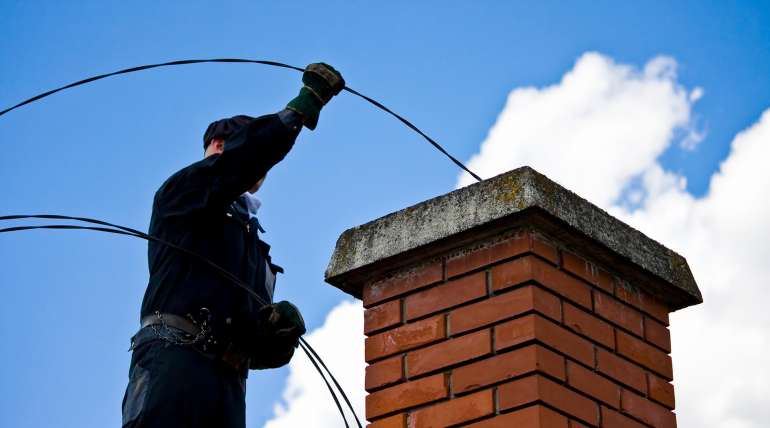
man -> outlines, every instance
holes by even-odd
[[[305,328],[300,312],[289,302],[272,303],[276,274],[283,270],[271,261],[268,245],[260,239],[261,227],[256,216],[259,202],[253,195],[262,184],[268,171],[288,153],[303,125],[311,130],[316,127],[321,108],[345,86],[342,77],[333,67],[320,63],[310,65],[304,70],[300,93],[281,112],[256,118],[237,116],[212,123],[203,135],[205,158],[175,173],[160,187],[155,196],[149,234],[181,246],[210,260],[236,276],[260,296],[261,302],[237,287],[215,270],[198,260],[166,246],[150,242],[148,249],[150,277],[141,310],[141,329],[132,339],[132,355],[128,384],[123,402],[123,426],[133,428],[164,427],[245,427],[245,381],[248,370],[278,367],[288,363]]]

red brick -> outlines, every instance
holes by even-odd
[[[492,271],[492,288],[496,291],[511,287],[529,281],[534,281],[562,296],[586,308],[591,308],[591,299],[590,286],[541,260],[532,256],[525,256],[494,267]]]
[[[657,404],[627,390],[623,390],[622,394],[621,405],[624,412],[645,423],[653,426],[657,428],[676,428],[676,422],[675,415],[669,410]]]
[[[672,384],[661,378],[650,373],[648,373],[649,398],[659,403],[672,410],[675,408],[675,401],[674,388]]]
[[[616,384],[577,364],[567,360],[567,374],[568,384],[572,386],[576,389],[614,408],[620,408],[620,387]]]
[[[530,373],[541,372],[560,379],[565,379],[564,357],[538,345],[531,345],[508,353],[498,355],[452,370],[452,383],[453,393],[461,393]]]
[[[556,296],[534,286],[526,286],[521,288],[492,297],[488,299],[453,310],[450,314],[450,334],[456,334],[487,325],[531,311],[536,311],[555,320],[559,321],[561,316],[560,301]]]
[[[662,324],[647,317],[644,318],[644,331],[646,340],[669,353],[671,352],[671,338],[669,329]]]
[[[365,387],[366,391],[370,391],[388,385],[402,381],[404,379],[403,372],[403,357],[400,355],[392,357],[367,366],[365,372]]]
[[[536,235],[530,234],[530,250],[534,253],[546,259],[555,265],[558,264],[559,257],[557,248],[550,244],[546,242],[542,239]]]
[[[588,426],[581,423],[573,420],[569,420],[568,423],[569,428],[588,428]]]
[[[367,285],[363,287],[363,301],[365,307],[369,307],[380,302],[424,287],[443,280],[443,265],[442,261],[438,260],[390,278]]]
[[[597,268],[597,275],[595,279],[595,284],[599,287],[611,294],[614,292],[616,281],[614,277],[609,273],[601,268]]]
[[[592,425],[598,425],[598,408],[595,402],[547,379],[537,375],[527,377],[498,386],[498,400],[501,411],[539,401]]]
[[[601,406],[602,422],[601,426],[604,428],[646,428],[646,426],[631,419],[615,411],[604,406]]]
[[[367,425],[367,428],[406,428],[406,414],[398,414],[378,420],[371,424]]]
[[[368,362],[400,352],[441,340],[446,337],[446,327],[445,318],[442,314],[434,317],[412,323],[406,324],[397,328],[366,338],[365,343],[365,360]]]
[[[627,386],[635,389],[646,394],[646,380],[644,370],[636,365],[621,358],[609,352],[599,349],[597,352],[597,367],[598,371],[622,383]]]
[[[562,254],[562,268],[578,276],[584,280],[603,289],[609,293],[613,293],[614,289],[614,280],[609,273],[597,267],[591,263],[572,253],[564,251]]]
[[[457,398],[427,407],[410,413],[407,423],[408,428],[441,428],[461,423],[489,415],[494,412],[493,394],[492,390],[486,390],[459,398]]]
[[[495,326],[494,329],[496,350],[501,350],[530,341],[535,340],[550,346],[582,363],[590,366],[594,366],[594,353],[593,346],[590,342],[547,320],[537,315],[529,315]]]
[[[437,287],[432,288],[410,295],[405,298],[405,315],[406,319],[411,320],[417,318],[475,299],[486,296],[486,272],[479,272],[450,281]]]
[[[576,307],[568,303],[564,303],[564,324],[569,328],[609,348],[614,349],[615,344],[613,327],[611,325]]]
[[[438,400],[448,396],[448,392],[444,374],[438,374],[436,375],[404,383],[381,390],[370,394],[366,396],[366,418],[369,420],[397,411]]]
[[[365,310],[364,315],[364,333],[368,335],[373,332],[397,325],[401,323],[401,305],[399,300],[394,300]]]
[[[568,423],[567,418],[556,412],[540,405],[535,405],[523,408],[510,413],[503,414],[474,424],[468,425],[468,428],[568,428]]]
[[[594,310],[597,315],[641,337],[643,336],[642,323],[643,318],[641,313],[635,309],[622,303],[616,299],[604,293],[598,292],[594,293]]]
[[[407,353],[406,364],[408,376],[411,377],[426,373],[463,362],[467,360],[483,356],[491,352],[491,335],[489,330],[484,330],[464,336],[439,343],[429,347]]]
[[[615,289],[615,296],[621,300],[631,305],[652,316],[667,326],[669,325],[669,309],[659,301],[648,294],[629,285],[624,285],[617,282]]]
[[[589,283],[593,283],[594,281],[593,265],[582,258],[570,252],[562,251],[562,268],[580,277]]]
[[[447,276],[450,278],[474,270],[485,267],[493,263],[528,252],[530,248],[530,242],[527,233],[523,235],[512,237],[497,243],[479,248],[449,259],[447,261]]]
[[[671,357],[664,352],[630,335],[617,330],[617,352],[635,362],[654,371],[669,380],[673,379],[673,373]]]

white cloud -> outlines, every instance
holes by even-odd
[[[770,351],[770,312],[765,307],[770,298],[770,264],[768,260],[770,236],[770,199],[766,191],[770,186],[770,175],[766,173],[766,161],[770,156],[770,110],[766,110],[758,122],[736,136],[729,155],[711,181],[708,194],[701,198],[694,198],[679,185],[672,184],[676,177],[656,166],[649,174],[649,195],[643,206],[633,212],[616,208],[614,213],[646,233],[681,252],[688,260],[704,295],[705,302],[703,306],[685,310],[672,316],[673,350],[680,426],[717,427],[764,427],[770,418],[767,398],[770,394],[770,369],[766,363]]]
[[[704,94],[704,90],[700,87],[695,87],[690,93],[689,98],[691,102],[693,102],[699,100]]]
[[[364,356],[363,311],[361,304],[348,301],[343,301],[330,311],[323,325],[306,336],[306,340],[313,346],[342,386],[360,417],[364,418],[364,373],[365,367]],[[275,417],[265,424],[265,428],[328,427],[336,428],[343,426],[341,418],[325,384],[306,356],[298,349],[289,366],[290,373],[283,394],[283,402],[274,404]],[[348,421],[354,426],[352,416]],[[341,405],[346,405],[340,396]]]
[[[766,196],[770,181],[765,165],[770,156],[770,109],[757,123],[735,137],[730,154],[712,178],[708,194],[698,199],[686,191],[686,178],[664,169],[656,159],[674,143],[690,150],[705,137],[694,125],[692,106],[704,95],[701,87],[688,91],[677,81],[675,60],[661,56],[652,60],[640,71],[595,53],[584,54],[558,84],[541,89],[527,88],[512,90],[505,107],[468,167],[486,178],[522,165],[530,165],[686,256],[703,293],[705,304],[672,315],[673,350],[679,426],[754,428],[766,425],[770,412],[766,404],[770,391],[770,370],[766,362],[770,351],[770,312],[764,308],[770,297],[770,248],[770,197]],[[459,186],[471,183],[465,174],[458,179]]]
[[[707,302],[672,315],[675,379],[679,426],[710,428],[759,428],[770,419],[767,398],[770,394],[770,373],[766,361],[770,351],[770,312],[764,308],[770,297],[770,269],[768,245],[770,241],[770,203],[770,176],[763,165],[770,156],[770,110],[755,124],[735,137],[730,153],[712,178],[707,195],[697,198],[686,191],[686,178],[666,170],[656,160],[665,150],[677,144],[686,149],[703,139],[693,124],[692,105],[703,96],[702,88],[687,90],[677,82],[675,60],[665,57],[653,58],[641,71],[596,53],[584,54],[558,84],[543,88],[523,88],[512,90],[502,113],[468,166],[486,178],[522,165],[530,165],[686,256]],[[363,359],[362,308],[345,301],[331,312],[325,324],[309,336],[342,379],[359,409],[363,409]],[[324,385],[303,357],[291,363],[291,373],[284,394],[285,405],[275,407],[277,417],[265,426],[269,428],[303,426],[338,427],[340,423]],[[458,186],[471,183],[468,176],[460,176]]]
[[[641,70],[614,62],[609,58],[596,53],[585,53],[558,84],[539,89],[531,87],[515,89],[509,94],[506,105],[482,145],[479,153],[471,158],[468,167],[486,178],[523,165],[529,165],[588,199],[603,206],[613,203],[621,194],[630,179],[642,173],[667,147],[678,132],[689,133],[692,98],[687,90],[676,82],[676,61],[667,57],[656,57]],[[472,184],[472,178],[466,174],[460,178],[460,186]]]

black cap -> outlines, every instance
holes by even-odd
[[[222,139],[226,140],[236,132],[253,120],[255,118],[245,115],[239,115],[229,118],[221,119],[211,123],[204,133],[203,137],[204,151],[210,143],[213,138]]]

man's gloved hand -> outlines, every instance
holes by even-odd
[[[268,306],[272,307],[272,311],[268,318],[268,325],[272,327],[275,335],[281,337],[294,338],[298,340],[306,331],[304,320],[298,308],[294,305],[287,301],[282,301]]]
[[[321,109],[332,97],[338,94],[345,86],[345,82],[341,74],[332,67],[324,63],[314,63],[308,65],[305,69],[302,79],[304,85],[301,89],[299,95],[292,100],[287,104],[287,108],[300,114],[303,118],[304,125],[311,130],[315,129],[317,124]]]
[[[306,331],[304,321],[300,312],[294,305],[286,301],[282,301],[274,304],[267,305],[260,309],[259,316],[262,331],[261,338],[252,353],[251,358],[250,369],[257,369],[276,368],[287,364],[292,357],[295,349],[298,345],[299,339]]]

